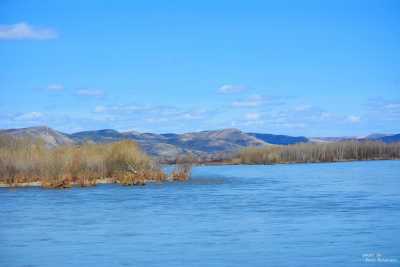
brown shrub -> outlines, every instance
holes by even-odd
[[[186,163],[182,164],[177,164],[171,174],[171,176],[172,180],[179,181],[185,181],[189,179],[191,174],[192,166],[193,165],[189,163]]]
[[[65,188],[75,184],[82,186],[90,186],[95,185],[97,180],[102,178],[111,177],[122,184],[130,185],[143,184],[148,180],[161,181],[167,179],[159,166],[152,161],[145,153],[141,151],[138,145],[132,141],[124,141],[107,144],[85,144],[78,146],[71,146],[52,148],[46,147],[43,143],[28,139],[23,139],[7,136],[0,136],[0,181],[13,185],[24,182],[29,182],[40,181],[44,187],[53,188]]]

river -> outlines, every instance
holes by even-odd
[[[0,189],[0,266],[59,266],[267,266],[400,266],[400,161],[369,161],[338,163],[236,166],[202,166],[194,168],[192,179],[187,182],[174,182],[134,187],[127,187],[116,185],[99,185],[95,187],[58,190],[36,188]]]

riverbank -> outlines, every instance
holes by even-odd
[[[56,188],[61,188],[82,187],[86,187],[95,186],[101,184],[117,184],[126,185],[121,182],[121,181],[111,178],[99,178],[101,179],[96,179],[96,180],[89,184],[83,184],[79,182],[71,182],[67,184],[63,185],[65,186],[55,187]],[[47,188],[47,186],[40,181],[34,181],[32,182],[28,182],[14,183],[10,184],[8,183],[0,182],[0,188],[13,188],[36,187],[43,187]],[[168,176],[165,180],[161,181],[160,180],[152,179],[134,183],[130,185],[138,186],[142,186],[148,183],[165,182],[182,181],[184,180],[179,180],[172,176]],[[188,176],[185,180],[189,179],[189,177]]]

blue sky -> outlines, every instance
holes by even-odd
[[[247,131],[313,136],[364,135],[374,132],[395,133],[400,132],[400,1],[155,1],[57,1],[1,0],[0,8],[0,128],[8,128],[45,125],[67,132],[107,128],[156,132],[182,132],[235,127]]]

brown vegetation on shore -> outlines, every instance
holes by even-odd
[[[171,174],[171,176],[172,180],[181,181],[185,181],[191,174],[192,164],[188,163],[185,163],[181,164],[177,164]]]
[[[0,183],[4,183],[12,186],[25,183],[39,182],[43,187],[52,188],[67,188],[73,185],[84,186],[94,186],[98,180],[111,179],[111,181],[125,185],[143,185],[149,181],[163,181],[168,179],[161,167],[143,152],[135,142],[131,141],[123,141],[106,144],[85,144],[78,146],[68,146],[53,148],[49,148],[39,141],[26,139],[22,139],[4,135],[0,137]],[[184,171],[180,171],[180,178],[170,177],[174,180],[187,180],[191,172]]]
[[[238,164],[262,164],[285,163],[328,162],[332,162],[358,160],[398,159],[400,158],[400,143],[387,144],[380,142],[369,141],[365,142],[353,141],[346,141],[348,142],[326,143],[306,143],[284,146],[266,146],[259,148],[246,148],[242,150],[235,156],[231,159],[231,163]]]

